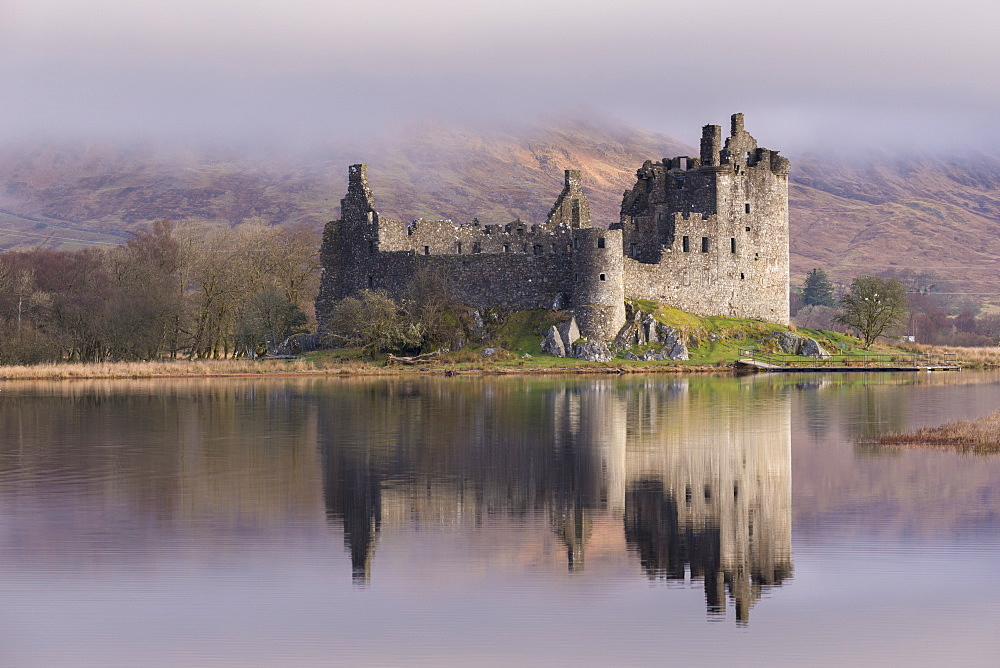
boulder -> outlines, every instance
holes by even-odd
[[[829,353],[814,339],[810,338],[802,338],[799,350],[799,354],[805,356],[820,358],[828,357]]]
[[[548,354],[560,357],[566,357],[566,348],[563,343],[562,337],[556,327],[552,325],[549,329],[545,338],[541,344],[542,350]]]
[[[575,320],[572,316],[569,321],[560,324],[558,330],[561,336],[564,347],[566,351],[572,350],[573,343],[583,337]]]
[[[496,355],[497,351],[495,348],[485,348],[481,353],[483,357],[490,357]]]
[[[594,362],[606,362],[611,360],[615,357],[606,343],[599,341],[593,341],[587,340],[572,346],[573,357],[582,360]]]
[[[775,332],[772,336],[782,353],[792,355],[798,354],[799,347],[801,343],[801,337],[789,332]]]
[[[640,330],[641,343],[658,343],[657,328],[657,322],[649,314],[642,314],[639,322]]]
[[[685,361],[689,359],[689,353],[687,348],[682,342],[675,342],[666,358],[675,361]]]
[[[626,322],[616,336],[614,341],[615,345],[623,347],[628,347],[640,344],[640,327],[636,323],[630,322]]]

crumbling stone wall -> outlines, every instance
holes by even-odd
[[[517,220],[504,224],[481,224],[478,220],[458,226],[450,221],[421,219],[406,223],[380,216],[374,206],[364,164],[350,167],[348,194],[342,202],[342,219],[327,224],[321,254],[323,273],[320,292],[316,303],[321,332],[325,327],[325,320],[336,301],[364,289],[383,289],[396,298],[403,297],[416,272],[426,269],[447,277],[465,303],[478,309],[499,306],[510,309],[561,308],[571,303],[575,287],[573,257],[576,244],[573,235],[590,228],[590,207],[580,186],[579,171],[567,170],[564,189],[544,224],[533,225]],[[602,252],[612,257],[616,251],[620,265],[620,233],[611,244],[602,239],[609,231],[601,229],[599,233]],[[624,297],[615,293],[615,303],[607,304],[613,313]],[[621,283],[619,266],[617,282]]]
[[[790,162],[775,151],[760,148],[744,128],[743,114],[733,115],[731,134],[722,144],[720,127],[709,125],[703,129],[701,157],[697,160],[685,157],[664,160],[660,163],[646,162],[637,172],[637,184],[624,195],[620,222],[625,254],[625,297],[660,301],[700,315],[721,315],[757,319],[784,324],[788,322],[788,225],[787,180]]]
[[[334,302],[365,288],[381,289],[401,298],[417,272],[425,268],[448,277],[469,306],[526,309],[562,305],[572,307],[583,336],[610,341],[625,322],[624,299],[651,299],[702,315],[722,315],[788,323],[788,160],[762,147],[744,130],[742,114],[733,115],[730,135],[723,143],[721,127],[710,125],[703,127],[700,158],[684,156],[641,165],[635,185],[624,194],[619,222],[606,229],[591,226],[590,210],[577,170],[566,170],[564,188],[544,223],[533,225],[517,220],[503,224],[484,224],[477,220],[459,226],[447,220],[398,221],[379,216],[363,165],[350,166],[348,193],[341,202],[342,218],[326,225],[321,253],[323,276],[316,305],[321,331]]]

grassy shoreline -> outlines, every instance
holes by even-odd
[[[32,366],[0,366],[0,381],[35,380],[179,378],[217,378],[259,376],[277,377],[288,376],[375,376],[442,375],[449,373],[458,375],[583,374],[618,374],[651,373],[681,374],[696,373],[732,373],[732,368],[702,365],[617,365],[613,363],[584,363],[563,366],[535,365],[514,366],[497,364],[440,364],[416,366],[387,366],[383,363],[356,361],[333,363],[318,362],[305,357],[292,360],[220,360],[90,363],[55,363]]]
[[[360,357],[357,351],[337,350],[311,353],[292,359],[162,360],[158,361],[93,363],[73,362],[0,366],[0,381],[31,380],[178,378],[214,378],[260,376],[354,376],[459,375],[658,374],[735,374],[734,359],[698,359],[687,362],[644,362],[617,358],[609,362],[601,363],[539,355],[520,355],[512,351],[502,351],[496,357],[486,358],[472,352],[456,353],[414,365],[389,365],[382,359],[372,360]],[[1000,349],[948,348],[913,346],[914,352],[931,355],[942,352],[955,353],[963,367],[973,369],[1000,369]]]

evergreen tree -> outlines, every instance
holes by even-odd
[[[833,292],[833,286],[824,270],[817,268],[813,268],[808,274],[805,280],[802,296],[804,305],[819,305],[833,307],[835,303]]]

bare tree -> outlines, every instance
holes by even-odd
[[[849,290],[840,300],[842,311],[838,321],[855,329],[862,340],[864,349],[868,349],[880,335],[900,325],[906,320],[908,299],[904,287],[897,278],[885,278],[868,275],[856,277],[853,281]]]

